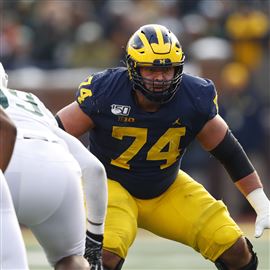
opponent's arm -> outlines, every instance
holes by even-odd
[[[87,215],[87,228],[86,243],[85,256],[90,264],[91,268],[97,270],[102,269],[101,256],[104,228],[104,224],[107,206],[107,199],[108,195],[107,186],[107,178],[104,166],[102,164],[94,155],[89,152],[79,140],[59,128],[55,127],[54,130],[55,134],[66,142],[71,153],[78,162],[82,170],[83,186],[85,195]]]
[[[1,152],[0,159],[0,169],[4,172],[7,167],[13,152],[15,142],[16,138],[17,130],[11,119],[10,119],[1,107],[0,108],[0,154]]]
[[[57,112],[56,117],[59,127],[60,127],[70,134],[76,137],[78,137],[82,135],[90,129],[94,127],[94,124],[90,117],[85,114],[80,108],[77,102],[75,100],[74,102],[61,109],[61,110]]]
[[[260,237],[262,234],[264,229],[270,228],[270,202],[263,190],[263,186],[258,175],[243,149],[239,143],[230,131],[225,121],[218,115],[207,122],[198,135],[197,138],[204,149],[210,152],[221,162],[231,177],[237,187],[246,198],[257,213],[255,229],[255,237]]]

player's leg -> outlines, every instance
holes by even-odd
[[[138,221],[140,227],[144,228],[162,237],[174,240],[189,246],[199,252],[206,258],[214,262],[223,254],[227,251],[226,261],[235,268],[227,268],[230,269],[237,269],[242,267],[250,261],[251,253],[243,237],[240,229],[230,216],[225,205],[221,201],[217,201],[207,192],[203,186],[196,182],[186,174],[181,171],[175,182],[164,194],[157,198],[150,200],[144,201],[140,204]],[[233,248],[234,244],[237,245],[237,255],[235,249],[229,252],[230,248]],[[238,256],[238,260],[234,260],[235,256]]]
[[[242,262],[243,266],[242,265],[241,270],[256,270],[258,265],[258,259],[256,254],[253,250],[253,246],[247,238],[242,237],[237,240],[235,244],[223,253],[215,262],[217,269],[222,270],[234,269],[234,265],[238,263],[239,263],[239,259],[241,259],[242,253],[245,252],[247,256],[244,256],[244,262]],[[245,259],[249,257],[249,260]]]
[[[136,236],[137,232],[137,220],[138,210],[135,202],[131,195],[118,183],[116,181],[108,180],[108,205],[105,226],[104,240],[103,251],[103,262],[105,270],[121,270],[124,260],[127,255],[129,247],[131,246]]]
[[[86,229],[85,225],[86,219],[83,198],[83,194],[81,182],[81,172],[79,166],[72,156],[67,152],[59,150],[58,153],[59,156],[56,155],[57,145],[54,145],[54,157],[55,161],[48,164],[48,168],[49,172],[46,177],[48,179],[52,179],[51,184],[46,186],[50,189],[50,195],[46,200],[54,200],[54,198],[58,198],[58,203],[54,203],[55,206],[53,212],[48,216],[39,224],[31,225],[30,227],[45,251],[48,259],[51,264],[55,266],[55,269],[74,269],[74,265],[77,265],[76,269],[84,269],[88,264],[86,260],[83,257],[85,245],[85,235]]]
[[[85,269],[85,260],[83,256],[85,245],[85,217],[82,188],[80,180],[81,172],[78,164],[71,155],[67,152],[65,147],[59,143],[55,143],[38,140],[22,140],[16,145],[12,159],[6,172],[9,184],[15,203],[15,207],[19,221],[29,227],[43,248],[50,263],[53,266],[65,257],[74,256],[80,256],[81,269]],[[78,263],[78,257],[74,257]]]
[[[54,268],[57,270],[75,270],[73,269],[80,270],[89,270],[90,268],[88,262],[81,256],[73,255],[64,258],[57,262]]]
[[[1,170],[0,171],[0,229],[0,269],[20,269],[24,270],[28,269],[27,259],[25,247],[22,236],[21,232],[15,212],[13,204],[7,184]]]

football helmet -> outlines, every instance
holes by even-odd
[[[133,82],[134,89],[141,91],[143,95],[152,101],[159,103],[165,103],[171,100],[175,94],[182,77],[184,60],[185,57],[180,44],[176,36],[164,26],[156,24],[149,24],[141,27],[132,35],[127,44],[126,49],[126,63],[131,81]],[[144,81],[147,81],[148,86],[150,82],[154,86],[155,80],[144,79],[140,73],[140,67],[163,68],[174,67],[174,76],[172,80],[166,80],[162,81],[162,89],[158,91],[150,90],[145,86]]]

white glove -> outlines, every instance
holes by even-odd
[[[256,212],[257,215],[255,225],[255,233],[254,235],[257,239],[259,236],[260,238],[263,233],[264,229],[270,229],[270,202],[263,190],[263,188],[258,188],[249,193],[246,197],[246,198],[249,202]]]

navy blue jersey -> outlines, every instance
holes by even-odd
[[[133,196],[146,199],[160,195],[173,183],[179,170],[181,160],[186,148],[192,141],[207,121],[211,119],[217,114],[216,91],[213,83],[209,80],[184,74],[179,89],[174,97],[170,102],[163,104],[157,112],[146,112],[136,105],[130,79],[126,68],[117,68],[106,70],[89,77],[81,84],[77,93],[77,101],[82,111],[90,117],[96,125],[89,133],[90,143],[90,150],[105,166],[108,178],[117,181],[129,191]]]

